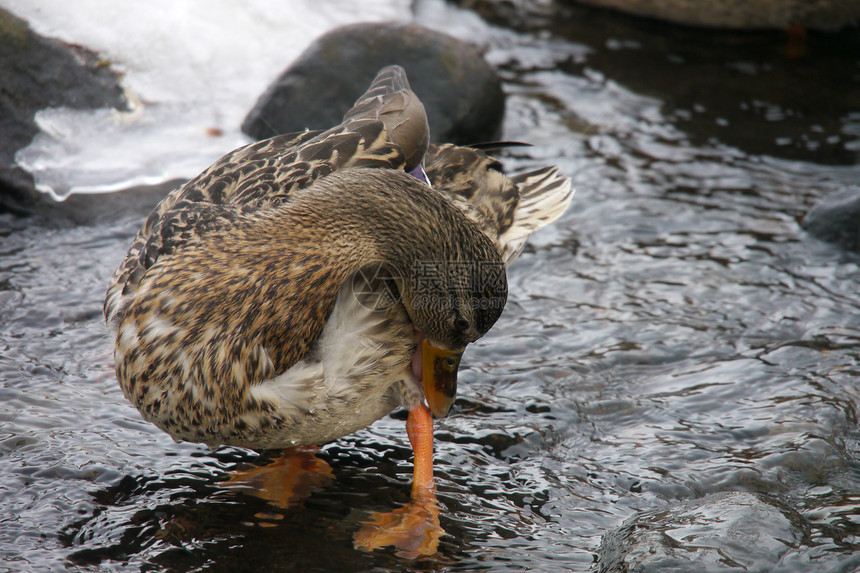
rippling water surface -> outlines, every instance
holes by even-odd
[[[0,218],[0,570],[288,571],[487,570],[587,571],[595,567],[602,540],[628,520],[656,518],[719,492],[752,492],[794,512],[785,524],[763,523],[745,545],[776,537],[764,557],[733,558],[732,547],[701,543],[703,533],[692,524],[671,530],[680,551],[713,555],[699,570],[851,571],[860,567],[860,474],[857,417],[860,340],[859,257],[805,235],[798,220],[819,198],[857,185],[860,144],[860,41],[856,30],[830,35],[810,34],[800,46],[781,33],[733,33],[687,30],[585,9],[539,4],[518,17],[486,9],[488,57],[503,75],[509,95],[505,137],[536,144],[506,159],[511,169],[555,161],[579,189],[572,208],[555,226],[538,234],[510,272],[510,302],[501,320],[464,358],[460,396],[451,415],[438,423],[436,471],[446,537],[434,559],[409,563],[384,550],[369,555],[352,550],[352,534],[369,511],[388,509],[408,498],[412,456],[400,414],[323,448],[336,479],[297,508],[282,510],[219,485],[231,469],[265,461],[256,452],[176,443],[140,418],[117,388],[100,306],[110,276],[158,193],[150,190],[109,198],[80,198],[33,219]],[[726,519],[704,509],[705,522]]]

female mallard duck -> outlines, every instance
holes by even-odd
[[[410,90],[403,69],[393,66],[381,70],[369,89],[335,128],[280,136],[239,148],[166,197],[146,220],[108,288],[104,315],[115,332],[116,376],[125,395],[147,419],[178,440],[263,449],[322,444],[361,429],[400,406],[409,410],[407,429],[416,455],[412,503],[397,511],[379,515],[357,535],[357,545],[367,549],[394,543],[412,555],[433,553],[440,534],[432,474],[432,414],[444,417],[455,396],[458,363],[464,347],[484,335],[500,316],[508,294],[504,266],[517,256],[528,234],[560,216],[572,197],[569,181],[551,167],[509,178],[497,162],[476,149],[451,146],[428,147],[428,125],[422,104]]]

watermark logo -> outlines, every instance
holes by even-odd
[[[435,261],[419,260],[413,262],[408,277],[395,266],[381,262],[366,265],[353,276],[353,291],[359,303],[366,308],[376,311],[386,310],[401,302],[400,285],[408,285],[412,294],[413,307],[431,307],[444,308],[467,306],[475,310],[499,309],[505,306],[506,280],[504,264],[485,262],[461,261]]]
[[[504,307],[506,299],[502,293],[506,293],[506,281],[505,268],[502,264],[480,261],[414,261],[413,272],[410,278],[413,295],[413,305],[417,307],[454,308],[479,310],[500,309]]]
[[[373,311],[382,311],[388,309],[401,302],[401,298],[398,283],[402,284],[403,275],[396,266],[381,262],[374,262],[361,268],[352,278],[352,287],[354,295],[361,306]]]

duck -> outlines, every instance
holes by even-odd
[[[314,448],[360,430],[401,407],[408,411],[406,429],[415,457],[410,503],[391,512],[375,512],[355,535],[355,547],[368,551],[390,545],[411,558],[434,554],[441,536],[432,465],[433,418],[446,416],[456,396],[458,368],[465,348],[486,334],[502,314],[507,298],[507,270],[531,233],[559,218],[574,196],[570,181],[553,165],[508,177],[499,161],[478,147],[430,144],[426,113],[400,65],[384,67],[336,127],[281,135],[238,148],[165,197],[148,216],[112,278],[105,297],[104,316],[113,337],[116,378],[123,393],[144,418],[179,441],[257,449]]]

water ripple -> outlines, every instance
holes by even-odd
[[[211,570],[266,569],[368,571],[585,570],[631,523],[662,531],[697,555],[703,538],[736,561],[744,557],[720,537],[719,515],[749,523],[712,500],[764,500],[760,509],[798,517],[755,526],[770,541],[787,531],[783,546],[767,544],[767,555],[779,555],[778,571],[849,570],[857,568],[860,507],[858,500],[860,309],[858,257],[806,236],[797,221],[820,197],[857,184],[856,113],[849,113],[843,96],[834,97],[829,111],[811,103],[799,113],[807,95],[786,79],[803,72],[822,94],[836,93],[826,73],[846,64],[838,45],[854,46],[847,36],[811,37],[809,61],[784,61],[775,35],[690,32],[586,9],[541,5],[522,25],[498,15],[485,29],[490,59],[501,69],[509,96],[505,138],[535,143],[505,158],[512,169],[556,162],[578,188],[574,205],[558,224],[538,234],[510,270],[510,301],[496,327],[464,355],[460,395],[450,416],[438,422],[436,464],[443,525],[448,532],[435,559],[405,565],[389,550],[366,555],[352,549],[352,534],[368,513],[408,500],[412,458],[401,414],[323,448],[336,479],[292,511],[225,489],[220,483],[233,468],[264,463],[267,454],[173,443],[124,401],[112,375],[110,343],[100,317],[104,288],[142,219],[142,212],[95,215],[85,222],[0,218],[0,553],[16,569],[145,570]],[[714,87],[739,85],[732,98]],[[720,570],[719,562],[701,558],[709,570]]]

